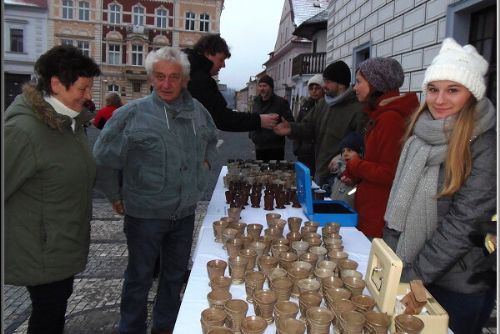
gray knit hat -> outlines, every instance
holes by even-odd
[[[401,87],[404,81],[404,73],[401,64],[396,60],[392,58],[384,58],[378,57],[376,58],[370,58],[362,62],[358,68],[369,83],[372,86],[378,91],[383,93]]]

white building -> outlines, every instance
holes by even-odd
[[[3,36],[4,78],[4,106],[7,107],[21,91],[22,84],[30,80],[34,72],[34,64],[40,55],[44,53],[47,49],[47,21],[48,15],[47,0],[4,0]]]
[[[296,83],[293,79],[293,60],[303,54],[307,54],[311,53],[314,46],[311,40],[298,36],[292,35],[296,28],[308,19],[325,10],[327,7],[329,0],[285,0],[279,27],[276,43],[274,49],[270,54],[270,58],[265,62],[266,69],[266,73],[274,79],[274,90],[277,95],[287,98],[293,109],[293,98],[295,95],[294,90]]]
[[[497,29],[496,19],[497,5],[495,0],[398,0],[394,1],[382,0],[332,0],[328,7],[327,64],[337,60],[343,60],[355,70],[361,61],[369,57],[393,57],[401,63],[405,73],[405,79],[401,91],[420,91],[425,71],[439,50],[441,41],[446,37],[452,37],[462,44],[469,43],[475,45],[478,50],[491,64],[487,78],[488,86],[487,94],[496,104],[496,51]]]

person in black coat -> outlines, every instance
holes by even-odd
[[[259,95],[254,99],[253,110],[253,114],[262,116],[272,114],[278,114],[282,118],[290,122],[294,121],[290,110],[289,103],[285,99],[274,94],[274,81],[270,76],[264,75],[258,82],[258,91]],[[250,132],[249,136],[255,145],[256,159],[265,161],[274,160],[283,160],[285,153],[285,137],[277,135],[271,129],[258,129],[258,130]]]
[[[188,89],[192,96],[202,103],[205,108],[209,111],[218,129],[223,131],[240,132],[253,131],[261,128],[272,129],[277,123],[279,119],[278,115],[273,115],[267,114],[263,115],[235,112],[227,107],[227,103],[218,88],[217,82],[212,77],[217,75],[221,68],[225,67],[225,60],[231,56],[227,42],[218,34],[208,34],[199,39],[192,49],[184,49],[183,51],[187,54],[191,66],[190,73],[190,80],[188,84]]]

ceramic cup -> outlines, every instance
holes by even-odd
[[[212,291],[207,294],[207,297],[210,307],[216,308],[222,310],[224,310],[224,306],[226,302],[232,298],[232,294],[225,290],[222,289],[218,290]]]
[[[330,332],[330,329],[334,315],[333,315],[332,311],[326,308],[313,306],[315,307],[309,307],[306,312],[306,321],[308,329],[308,333],[318,334],[322,333],[326,334]]]
[[[248,259],[242,256],[238,255],[238,256],[229,257],[228,261],[229,267],[229,273],[232,279],[234,285],[235,284],[242,284],[244,281],[245,274],[248,261]]]
[[[241,330],[243,334],[262,334],[266,330],[267,326],[268,325],[266,320],[262,317],[258,316],[249,316],[242,320],[241,325]]]
[[[386,334],[388,330],[391,323],[391,317],[385,313],[382,313],[374,311],[367,311],[365,314],[366,321],[365,326],[365,331],[370,334]]]
[[[405,314],[401,314],[394,317],[395,328],[397,332],[398,331],[410,334],[417,334],[421,332],[424,327],[424,322],[416,316]]]
[[[240,328],[242,320],[245,318],[248,310],[248,304],[244,300],[238,299],[232,299],[227,301],[224,307],[227,315],[226,322],[226,326],[234,331],[234,333],[240,333]]]
[[[223,276],[227,267],[227,262],[223,260],[219,259],[215,259],[207,262],[207,270],[209,278],[209,281],[216,277]]]
[[[247,263],[246,270],[249,271],[253,270],[255,268],[257,256],[257,251],[256,253],[255,249],[246,248],[240,250],[239,255],[245,258],[247,258],[248,262]]]
[[[219,243],[222,243],[223,239],[223,230],[228,227],[229,222],[220,220],[218,220],[213,222],[213,229],[215,241]]]
[[[300,319],[305,320],[306,318],[306,313],[308,308],[313,307],[319,307],[322,301],[322,297],[321,296],[318,292],[312,291],[306,291],[299,295],[299,303],[300,315],[301,313]]]
[[[304,334],[306,330],[306,325],[304,321],[296,319],[290,318],[284,318],[277,320],[276,323],[277,334]]]
[[[272,284],[270,284],[271,289],[276,292],[277,296],[277,301],[286,301],[290,300],[293,283],[293,282],[289,277],[285,276],[283,277],[278,277],[272,280]]]
[[[203,334],[207,334],[208,330],[215,326],[216,327],[222,327],[224,324],[227,316],[225,311],[217,308],[211,308],[211,307],[206,309],[201,312],[201,318],[200,320]]]
[[[266,289],[258,290],[254,291],[254,306],[255,314],[264,318],[269,325],[274,321],[273,312],[274,306],[277,301],[277,295],[275,291]]]
[[[265,280],[266,276],[262,272],[256,271],[247,271],[245,275],[245,288],[247,296],[246,299],[249,303],[253,303],[253,295],[255,290],[262,290]]]
[[[302,221],[302,218],[298,217],[290,217],[287,219],[288,227],[290,232],[299,232],[300,230],[301,225]]]

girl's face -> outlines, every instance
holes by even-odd
[[[355,158],[359,159],[360,157],[360,155],[355,151],[347,147],[345,147],[342,151],[342,157],[346,162],[350,160]]]
[[[441,80],[443,81],[435,81],[428,83],[427,87],[426,102],[429,109],[434,119],[443,119],[460,112],[472,96],[471,92],[465,86],[453,81]]]
[[[324,92],[322,87],[320,85],[316,84],[310,84],[308,87],[309,94],[312,99],[317,100],[318,100],[324,96]]]
[[[355,79],[356,82],[353,88],[359,101],[364,102],[368,101],[370,93],[370,86],[368,82],[361,73],[361,71],[357,71]]]

